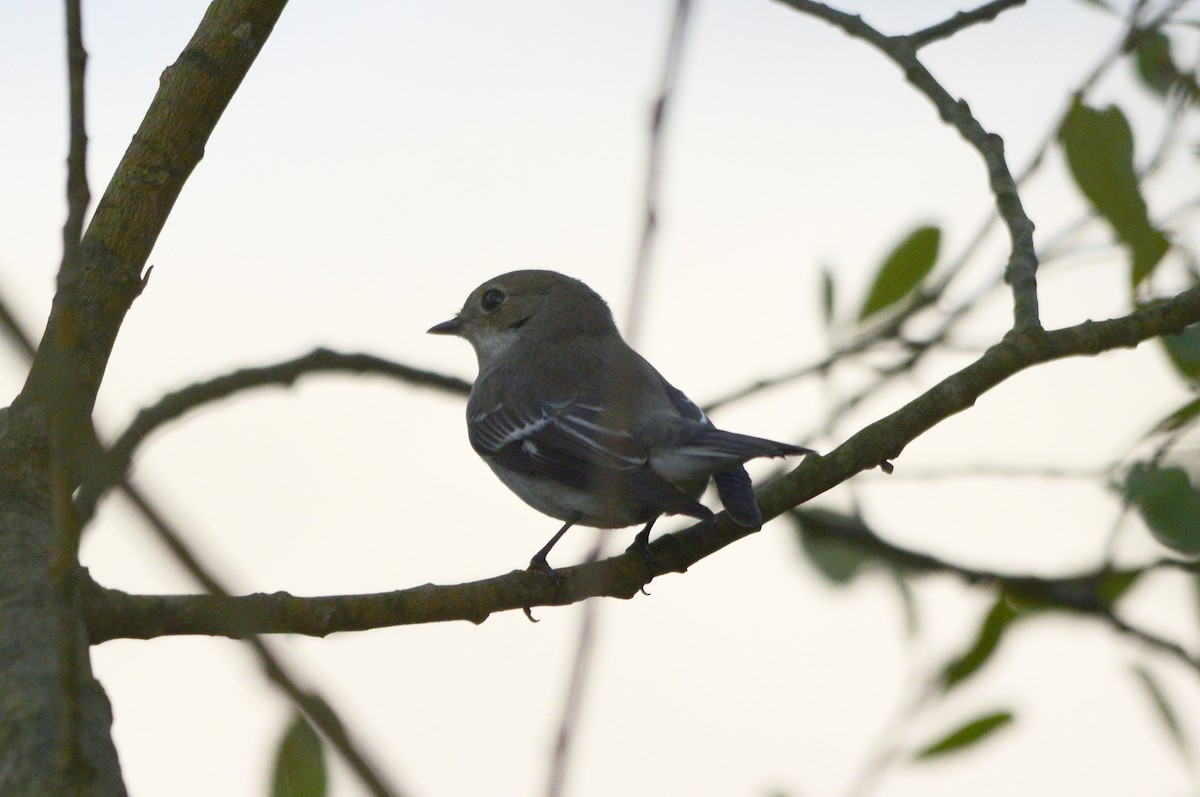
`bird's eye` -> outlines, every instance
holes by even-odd
[[[503,303],[506,297],[503,291],[496,289],[490,289],[483,294],[480,301],[481,308],[486,312],[491,313],[498,309]]]

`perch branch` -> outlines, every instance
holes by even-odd
[[[213,634],[237,637],[249,626],[262,633],[295,633],[321,636],[339,631],[452,620],[484,621],[493,612],[536,606],[565,605],[596,596],[630,598],[657,576],[681,571],[754,531],[738,527],[721,514],[717,519],[657,538],[650,546],[654,558],[648,564],[639,553],[627,553],[601,561],[558,570],[554,578],[538,572],[518,571],[481,581],[451,586],[429,585],[374,595],[298,598],[283,593],[237,597],[168,595],[164,596],[129,596],[102,588],[93,591],[87,614],[93,642],[122,637],[144,638],[174,634]],[[1051,331],[1012,332],[975,361],[894,412],[863,429],[826,456],[807,458],[799,467],[756,492],[765,519],[772,518],[828,490],[855,475],[899,456],[907,444],[941,421],[971,406],[980,396],[1013,375],[1032,366],[1072,356],[1094,355],[1178,332],[1200,320],[1200,290],[1199,286],[1125,316]]]

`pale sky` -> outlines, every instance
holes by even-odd
[[[369,352],[471,378],[475,359],[464,342],[424,335],[485,278],[516,268],[554,268],[585,280],[624,318],[639,220],[648,123],[672,3],[459,2],[292,3],[227,111],[150,258],[155,274],[127,317],[98,402],[97,425],[110,435],[164,391],[241,366],[285,360],[318,345]],[[767,0],[698,0],[667,140],[661,223],[638,349],[698,402],[818,358],[827,350],[817,290],[821,266],[836,273],[841,317],[852,318],[877,263],[917,223],[942,225],[944,261],[958,254],[992,206],[981,161],[879,53],[831,28]],[[894,586],[882,574],[834,591],[803,561],[787,524],[778,522],[630,601],[604,602],[600,645],[569,781],[571,797],[649,794],[702,796],[843,795],[920,679],[968,642],[987,598],[944,577],[917,584],[922,632],[908,640]],[[206,563],[238,590],[332,595],[474,580],[519,569],[558,526],[507,492],[468,447],[460,400],[384,381],[318,377],[213,406],[149,439],[133,476],[170,511]],[[915,480],[905,473],[986,464],[1094,469],[1125,453],[1147,427],[1186,397],[1155,345],[1051,366],[1018,376],[910,446],[890,479],[867,473],[853,482],[869,518],[895,542],[974,566],[1056,574],[1094,566],[1117,512],[1111,495],[1092,482],[981,479]],[[331,701],[389,776],[414,796],[541,793],[578,625],[579,606],[494,616],[480,627],[459,623],[270,642]],[[1099,625],[1052,618],[1018,629],[987,672],[917,719],[907,739],[915,746],[988,709],[1013,708],[1019,721],[1000,737],[951,761],[889,769],[873,795],[1180,794],[1194,784],[1127,668],[1145,658],[1200,736],[1200,679],[1170,660],[1146,656]],[[108,642],[94,649],[93,664],[115,707],[115,736],[131,796],[263,795],[289,709],[238,642],[195,638]],[[61,8],[55,3],[0,4],[0,196],[0,290],[32,331],[42,329],[60,255],[66,128]],[[1042,0],[922,52],[933,73],[1005,141],[1013,168],[1021,168],[1076,85],[1119,35],[1115,21],[1084,1]],[[84,3],[91,189],[98,198],[158,85],[199,21],[206,3],[114,0]],[[132,514],[110,500],[84,542],[83,561],[101,583],[135,593],[195,589]],[[1106,247],[1046,275],[1041,299],[1047,327],[1123,313],[1129,304],[1123,267]],[[854,382],[852,373],[829,387],[806,382],[718,412],[718,425],[788,441],[816,428],[829,393]],[[1130,606],[1136,620],[1197,645],[1196,600],[1182,580],[1160,579]],[[825,451],[968,361],[968,354],[938,358],[865,404],[830,436],[807,441]],[[1023,198],[1043,243],[1082,210],[1056,153]],[[888,33],[915,30],[970,4],[888,2],[842,5]],[[1094,103],[1120,101],[1146,143],[1157,129],[1151,102],[1120,63],[1096,91]],[[986,346],[1010,323],[1010,300],[999,291],[970,319],[960,343]],[[1162,176],[1149,200],[1152,210],[1172,208],[1198,185],[1194,158]],[[993,275],[1004,253],[998,236],[955,295],[964,296]],[[23,383],[21,360],[0,346],[0,388],[6,403]],[[553,563],[578,562],[593,534],[580,529],[554,550]],[[1121,554],[1135,561],[1157,552],[1134,523],[1122,536]],[[334,796],[364,793],[334,758]],[[845,485],[814,503],[846,507],[853,492]],[[614,552],[633,540],[631,530],[610,532]]]

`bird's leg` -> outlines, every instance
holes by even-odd
[[[578,511],[573,511],[564,524],[543,547],[530,560],[529,569],[547,572],[553,572],[547,561],[547,555],[564,534],[570,528],[581,519],[582,513]]]
[[[658,518],[652,518],[638,533],[635,537],[633,542],[626,551],[638,550],[643,555],[648,562],[653,562],[653,556],[649,546],[649,539],[650,531]]]
[[[649,546],[649,534],[657,518],[652,518],[635,537],[633,543],[627,548],[627,552],[638,551],[643,557],[648,570],[652,571],[654,558]],[[649,595],[644,585],[639,590],[645,595]]]

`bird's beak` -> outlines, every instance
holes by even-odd
[[[460,317],[456,317],[449,320],[439,323],[427,330],[427,334],[456,335],[461,334],[464,323]]]

